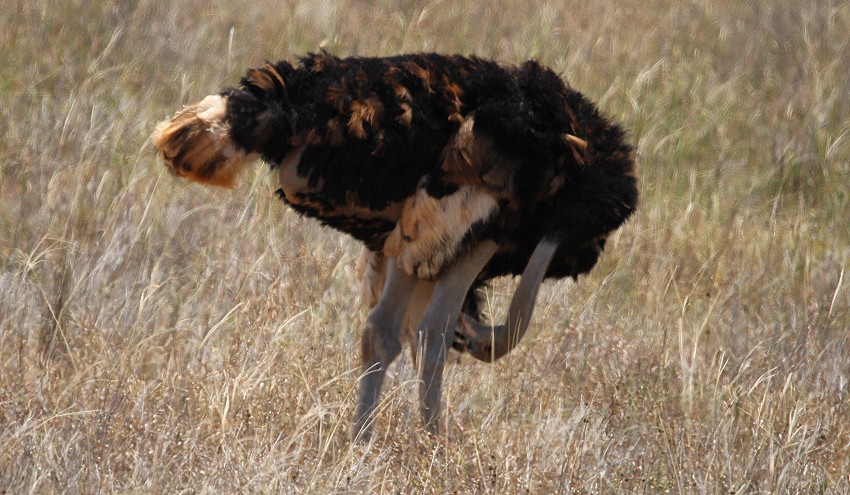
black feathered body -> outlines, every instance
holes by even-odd
[[[403,326],[419,365],[421,410],[426,428],[436,435],[448,332],[454,326],[451,346],[489,363],[511,351],[526,332],[542,278],[576,276],[592,270],[609,234],[623,224],[636,208],[638,196],[632,149],[624,140],[624,130],[599,114],[596,107],[550,70],[533,61],[510,67],[471,57],[419,54],[380,58],[337,58],[323,52],[302,58],[296,66],[284,61],[249,70],[238,88],[228,89],[184,108],[157,127],[152,140],[171,172],[197,182],[232,187],[243,170],[262,157],[278,172],[281,198],[295,210],[362,241],[366,247],[358,265],[363,302],[373,307],[361,336],[361,371],[354,431],[355,439],[368,437],[386,369],[399,352]],[[478,288],[493,276],[522,274],[503,326],[480,323]],[[390,269],[390,261],[404,271]]]
[[[535,245],[544,237],[561,241],[561,247],[546,276],[554,277],[575,276],[592,269],[608,235],[633,213],[638,197],[632,149],[625,141],[623,129],[600,115],[593,104],[565,84],[555,73],[532,60],[514,68],[475,58],[422,54],[380,58],[339,58],[323,53],[304,57],[296,67],[285,61],[250,70],[237,89],[225,90],[230,135],[236,144],[260,155],[274,168],[296,147],[304,147],[296,172],[308,183],[303,190],[280,196],[296,210],[359,239],[374,251],[380,251],[405,214],[415,214],[416,207],[405,203],[417,195],[426,195],[437,203],[466,187],[487,195],[498,205],[481,218],[474,218],[443,263],[462,254],[464,245],[490,237],[502,247],[478,279],[522,272]],[[430,222],[452,222],[453,212],[444,204],[442,208]],[[403,249],[410,236],[400,232],[396,249]]]

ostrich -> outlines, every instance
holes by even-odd
[[[368,439],[387,367],[400,354],[402,338],[408,337],[419,374],[420,412],[427,431],[438,432],[443,369],[450,346],[488,363],[510,352],[526,332],[539,286],[544,278],[577,277],[593,268],[608,236],[635,211],[638,195],[632,148],[624,141],[624,130],[598,113],[594,105],[549,69],[532,60],[509,68],[481,58],[432,54],[339,58],[323,52],[302,57],[296,66],[284,60],[248,70],[237,88],[229,88],[186,107],[158,126],[152,140],[172,174],[202,183],[233,188],[241,171],[261,158],[278,172],[281,199],[298,212],[354,237],[366,246],[361,262],[362,293],[371,310],[361,336],[361,374],[353,432],[355,438]],[[512,298],[505,324],[495,326],[478,321],[477,289],[494,277],[521,274],[521,278]],[[413,334],[402,335],[405,316]]]

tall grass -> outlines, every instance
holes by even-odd
[[[850,341],[850,222],[850,57],[850,5],[840,1],[707,2],[419,1],[355,0],[302,2],[0,1],[0,326],[0,493],[337,493],[850,493]],[[435,442],[419,431],[413,371],[406,357],[393,368],[372,446],[352,446],[347,439],[357,375],[356,345],[365,314],[357,305],[353,269],[357,243],[295,215],[273,197],[274,181],[261,166],[233,193],[187,185],[165,173],[147,141],[154,125],[184,104],[235,82],[246,66],[322,48],[344,56],[428,50],[477,54],[510,63],[534,57],[551,66],[628,128],[639,151],[642,197],[639,213],[613,239],[596,271],[578,282],[546,283],[527,340],[502,362],[488,366],[459,357],[448,365],[445,437]],[[512,285],[503,279],[487,295],[493,314],[501,319]]]

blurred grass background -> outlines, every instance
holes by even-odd
[[[317,0],[312,2],[232,1],[0,1],[0,410],[0,493],[845,493],[850,491],[850,413],[848,407],[850,300],[850,143],[850,4],[838,1],[679,2],[664,0],[608,2],[530,1]],[[423,50],[481,55],[510,64],[537,57],[625,125],[638,149],[642,196],[639,213],[611,240],[600,264],[588,278],[545,284],[527,341],[503,361],[491,366],[456,357],[448,366],[446,437],[435,443],[419,432],[413,374],[407,358],[393,368],[377,426],[378,439],[369,448],[352,447],[347,440],[357,375],[357,341],[366,313],[357,306],[353,266],[359,248],[353,241],[298,217],[274,198],[275,181],[261,165],[236,192],[185,184],[165,173],[147,140],[155,125],[183,105],[236,82],[247,66],[323,48],[337,55],[382,55]],[[501,319],[513,282],[504,279],[487,294],[494,318]]]

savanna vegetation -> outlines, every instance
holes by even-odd
[[[0,1],[0,493],[850,493],[850,272],[850,3],[835,0],[582,2],[537,0],[369,1]],[[425,50],[479,55],[512,64],[534,57],[554,69],[628,128],[638,152],[642,199],[638,213],[612,239],[591,276],[544,285],[529,336],[510,356],[490,366],[456,355],[447,368],[445,433],[435,440],[422,433],[417,414],[415,375],[407,358],[393,367],[372,444],[358,447],[348,441],[358,369],[357,344],[366,313],[358,304],[354,268],[358,244],[293,213],[274,197],[275,179],[258,165],[237,190],[210,189],[180,181],[163,170],[148,140],[156,124],[182,105],[236,82],[247,66],[321,49],[340,55],[381,55]],[[486,294],[492,317],[501,321],[514,281],[500,279]]]

